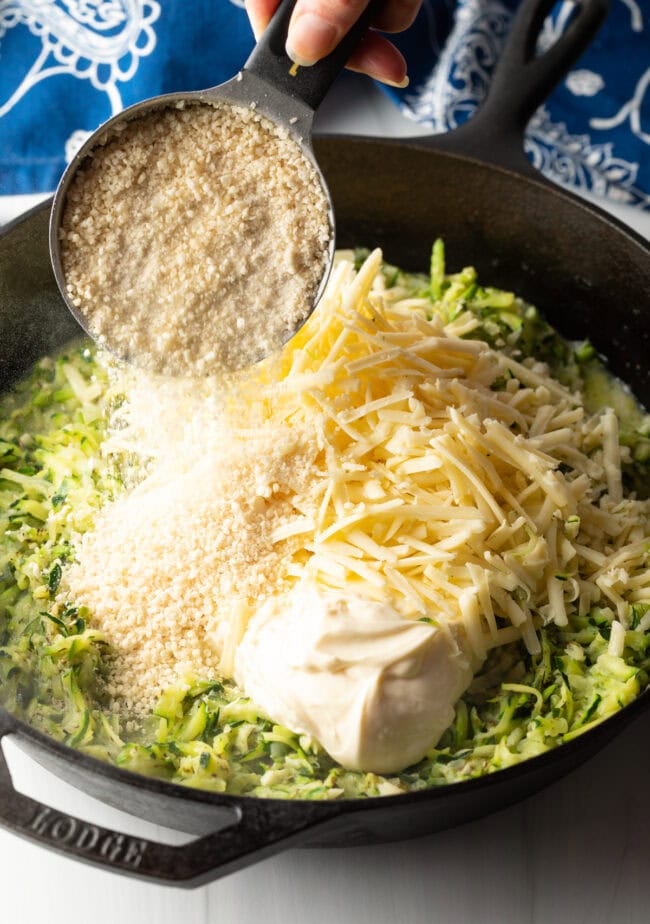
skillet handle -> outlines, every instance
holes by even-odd
[[[576,0],[573,17],[564,32],[550,48],[536,55],[536,46],[545,20],[555,4],[555,0],[524,0],[514,20],[504,49],[495,70],[486,99],[470,120],[449,133],[412,141],[440,150],[470,157],[540,179],[540,174],[532,166],[524,154],[523,143],[524,131],[534,113],[588,46],[602,24],[608,12],[609,0]]]
[[[249,798],[244,807],[228,798],[211,797],[210,806],[218,805],[233,817],[228,826],[182,846],[173,846],[133,837],[87,822],[66,813],[55,810],[15,791],[2,748],[2,737],[18,733],[13,718],[0,710],[0,825],[36,844],[96,866],[158,883],[191,888],[221,877],[305,840],[312,829],[331,819],[332,813],[320,811],[323,806],[301,803],[300,812],[292,811],[292,805],[272,800]]]
[[[371,0],[356,22],[334,50],[322,60],[309,67],[296,67],[286,53],[285,46],[289,24],[297,0],[281,0],[279,7],[244,66],[244,70],[255,74],[292,99],[300,99],[312,110],[317,109],[341,71],[384,5],[385,0]]]

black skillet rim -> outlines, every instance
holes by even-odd
[[[304,799],[286,800],[224,794],[192,789],[181,784],[157,779],[123,769],[82,753],[34,728],[0,706],[0,729],[3,734],[16,733],[28,738],[38,745],[76,763],[86,770],[126,784],[136,783],[151,791],[218,806],[248,804],[261,801],[267,804],[285,807],[289,805],[309,806],[327,818],[351,811],[359,811],[362,806],[385,806],[441,797],[452,788],[455,793],[474,791],[501,781],[518,777],[530,767],[531,771],[554,762],[558,753],[565,755],[582,750],[597,737],[604,736],[603,746],[617,733],[614,727],[620,725],[620,732],[650,705],[650,687],[647,687],[634,701],[583,734],[548,751],[525,760],[518,764],[478,777],[420,791],[390,796],[379,796],[366,799],[341,799],[334,802],[318,802]],[[442,149],[437,155],[471,162],[481,168],[503,173],[516,182],[535,182],[547,194],[552,193],[580,207],[589,215],[604,221],[629,238],[650,256],[650,243],[634,230],[601,208],[535,174],[522,177],[521,173],[501,166],[488,164],[473,157]],[[350,142],[430,149],[435,143],[424,144],[420,138],[403,140],[374,138],[362,136],[346,136],[326,135],[324,139],[344,138]],[[50,208],[51,202],[48,198],[1,228],[0,238],[4,238],[16,227],[40,211]]]
[[[152,843],[138,842],[152,849],[138,870],[142,855],[108,858],[91,853],[96,843],[72,844],[54,830],[62,825],[74,828],[79,821],[65,814],[57,815],[50,831],[46,833],[48,809],[14,792],[0,747],[0,794],[15,804],[4,806],[4,822],[13,830],[83,860],[108,865],[117,870],[180,885],[194,885],[233,870],[263,856],[310,838],[310,829],[322,826],[322,821],[356,815],[357,811],[438,802],[446,796],[483,792],[525,777],[537,777],[537,789],[545,768],[561,765],[557,778],[595,752],[644,711],[650,700],[650,690],[646,690],[632,703],[577,738],[519,764],[480,777],[418,792],[364,799],[319,803],[308,800],[283,800],[216,794],[136,774],[80,753],[40,732],[0,709],[0,737],[15,732],[50,754],[95,776],[135,790],[142,789],[182,804],[195,803],[230,809],[233,823],[224,833],[199,840],[188,856]],[[554,0],[526,0],[515,20],[510,39],[498,67],[488,99],[472,121],[455,132],[426,143],[420,138],[406,140],[354,138],[349,141],[436,149],[441,153],[507,174],[511,181],[525,178],[547,193],[554,193],[578,207],[589,217],[598,219],[648,253],[646,241],[615,218],[539,177],[526,161],[520,148],[523,130],[532,113],[589,42],[606,13],[607,0],[578,0],[575,20],[551,49],[535,56],[535,41]],[[5,235],[36,211],[42,204],[4,228]],[[270,824],[274,831],[261,833],[263,825]],[[113,839],[116,834],[101,828],[101,833]],[[90,835],[99,837],[100,829],[95,827]],[[207,860],[200,852],[208,850]]]

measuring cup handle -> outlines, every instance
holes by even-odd
[[[354,25],[333,51],[320,61],[310,67],[297,67],[287,54],[285,47],[289,24],[297,0],[281,0],[280,5],[267,28],[244,66],[244,70],[254,73],[290,97],[300,99],[314,110],[318,108],[328,91],[384,5],[385,0],[371,0]]]

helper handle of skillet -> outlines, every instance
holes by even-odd
[[[303,803],[299,812],[293,811],[291,803],[251,798],[240,800],[215,794],[206,795],[206,818],[214,814],[217,831],[180,846],[172,846],[142,838],[134,837],[84,821],[72,815],[51,808],[15,790],[2,748],[2,738],[10,733],[20,735],[16,720],[0,709],[0,825],[38,845],[93,865],[153,882],[191,888],[224,876],[307,839],[307,833],[331,820],[337,811],[323,811],[324,805]],[[106,767],[107,776],[134,776],[111,767]],[[163,783],[162,789],[179,789]]]
[[[285,51],[285,45],[290,19],[297,0],[282,0],[270,23],[244,66],[244,71],[252,72],[292,99],[300,99],[312,110],[316,110],[385,3],[385,0],[371,0],[356,22],[334,50],[322,60],[309,67],[296,67]]]
[[[491,163],[542,180],[538,171],[534,169],[524,154],[523,141],[525,128],[535,112],[589,45],[606,17],[610,0],[576,0],[573,16],[562,35],[549,48],[538,53],[537,44],[546,18],[555,4],[555,0],[524,0],[514,19],[504,50],[496,67],[486,99],[472,118],[458,128],[444,135],[411,139],[413,143]]]

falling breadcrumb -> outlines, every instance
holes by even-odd
[[[251,605],[288,587],[288,567],[302,542],[291,535],[278,540],[278,536],[291,531],[291,524],[309,510],[309,487],[318,476],[313,463],[319,450],[312,440],[272,430],[247,443],[245,451],[234,445],[217,457],[210,454],[175,478],[149,480],[117,502],[106,507],[93,530],[79,539],[76,562],[67,572],[61,593],[91,607],[94,624],[106,634],[112,646],[112,664],[105,691],[117,708],[135,714],[150,710],[159,696],[188,665],[208,677],[231,673],[233,653],[244,631]]]

